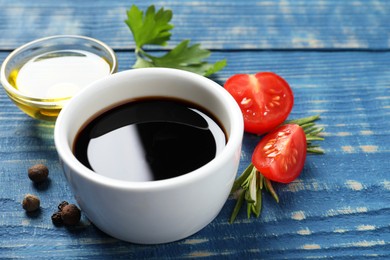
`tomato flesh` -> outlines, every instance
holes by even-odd
[[[305,133],[299,125],[293,124],[286,124],[265,135],[256,147],[252,156],[252,162],[256,169],[267,178],[274,181],[284,183],[289,183],[298,177],[303,169],[306,157],[306,150],[307,146]]]
[[[274,129],[286,120],[293,107],[293,93],[288,83],[283,78],[272,72],[261,72],[253,75],[247,74],[238,74],[234,75],[227,80],[224,86],[227,91],[232,95],[240,107],[243,114],[245,131],[250,133],[259,134],[264,134]]]

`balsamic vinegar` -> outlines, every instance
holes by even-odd
[[[95,117],[80,130],[75,140],[73,149],[76,157],[80,162],[98,174],[117,179],[128,181],[148,181],[168,179],[188,173],[201,167],[211,161],[224,148],[227,138],[223,129],[212,114],[193,104],[177,99],[155,98],[146,98],[129,102],[110,109]]]

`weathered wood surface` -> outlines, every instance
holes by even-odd
[[[201,42],[205,47],[215,49],[282,49],[299,48],[330,49],[334,48],[349,49],[386,49],[390,47],[389,37],[390,2],[386,0],[365,1],[367,0],[353,1],[325,0],[319,1],[286,0],[272,1],[267,0],[255,1],[206,0],[194,1],[189,0],[163,1],[74,1],[70,0],[62,1],[40,0],[41,1],[7,0],[0,0],[0,25],[1,37],[0,48],[12,49],[26,42],[37,38],[55,34],[80,34],[98,38],[117,49],[126,49],[134,47],[127,27],[123,21],[126,19],[126,10],[134,3],[144,9],[152,3],[159,8],[163,6],[174,11],[174,16],[172,22],[175,26],[171,46],[175,45],[183,39],[190,39],[195,42]]]
[[[247,220],[243,211],[233,225],[227,221],[235,201],[230,198],[217,218],[203,230],[184,240],[168,244],[149,246],[130,244],[111,238],[100,231],[83,216],[81,225],[74,228],[55,228],[49,219],[61,200],[75,201],[62,174],[52,138],[53,124],[32,120],[16,108],[1,88],[0,99],[0,259],[19,258],[119,259],[166,258],[178,259],[191,257],[269,259],[335,258],[340,259],[390,259],[390,141],[390,70],[389,33],[390,1],[155,1],[157,7],[164,6],[173,10],[175,27],[171,46],[186,37],[214,50],[211,59],[227,58],[229,65],[212,79],[222,84],[231,74],[244,72],[273,71],[284,77],[292,86],[296,99],[291,118],[321,113],[321,123],[325,128],[325,141],[321,144],[327,153],[320,156],[310,155],[299,179],[288,185],[275,185],[282,201],[277,205],[266,195],[264,209],[261,218]],[[125,10],[132,4],[126,1],[0,1],[0,61],[4,60],[11,50],[30,40],[48,35],[65,33],[86,35],[104,40],[117,51],[120,71],[130,68],[134,61],[132,37],[124,24]],[[27,177],[27,168],[36,163],[46,163],[50,169],[50,181],[44,185],[33,185]],[[28,216],[19,204],[26,193],[38,194],[42,201],[41,212]],[[249,162],[253,148],[260,137],[245,134],[240,171]],[[143,8],[149,4],[142,1],[133,1]]]

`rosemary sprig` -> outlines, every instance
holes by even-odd
[[[237,200],[229,221],[231,223],[233,223],[245,201],[247,205],[247,217],[250,218],[252,214],[259,218],[262,208],[263,191],[268,192],[278,204],[279,198],[273,186],[272,182],[261,174],[251,162],[240,176],[236,180],[233,185],[231,193],[237,193]],[[317,145],[313,144],[313,141],[321,141],[325,139],[319,135],[325,128],[318,127],[314,122],[321,117],[318,115],[287,121],[283,124],[297,124],[301,126],[306,134],[307,150],[308,153],[318,154],[322,154],[325,152]]]

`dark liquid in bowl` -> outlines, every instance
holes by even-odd
[[[98,174],[117,179],[129,181],[148,181],[168,179],[188,173],[201,167],[211,161],[224,147],[227,139],[224,131],[218,122],[211,114],[195,105],[175,99],[147,98],[129,102],[111,109],[95,117],[82,128],[76,137],[73,148],[76,158],[83,164]]]

